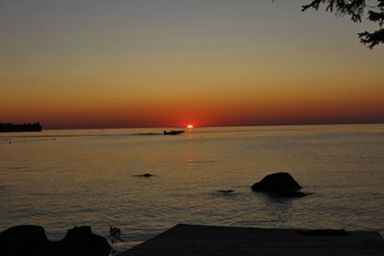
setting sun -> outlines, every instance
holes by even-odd
[[[188,126],[187,124],[187,129],[193,129],[195,127],[191,124],[189,124]]]

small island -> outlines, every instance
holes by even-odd
[[[0,132],[40,132],[42,131],[42,127],[40,123],[38,122],[36,123],[26,123],[22,124],[4,123],[0,123]]]

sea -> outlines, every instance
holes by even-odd
[[[179,223],[244,227],[367,230],[384,231],[384,124],[353,125],[258,126],[197,128],[186,130],[184,134],[164,136],[163,131],[172,128],[65,130],[45,130],[39,133],[0,133],[0,232],[14,225],[27,224],[44,226],[49,239],[56,240],[63,238],[67,230],[75,226],[90,225],[95,233],[107,237],[111,226],[121,229],[123,241],[112,245],[119,250],[124,250],[152,237]],[[281,198],[262,193],[251,192],[250,186],[265,176],[277,172],[289,172],[303,187],[302,191],[311,194],[301,198]],[[219,190],[233,190],[233,193],[223,193]],[[140,177],[149,172],[153,177]]]

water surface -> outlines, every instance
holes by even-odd
[[[197,128],[178,136],[162,136],[162,129],[51,130],[40,133],[0,133],[0,230],[19,224],[35,224],[44,226],[52,239],[61,239],[67,229],[75,225],[91,225],[96,233],[107,236],[110,225],[121,228],[125,242],[116,246],[125,248],[144,240],[178,223],[221,225],[275,228],[342,228],[352,230],[384,230],[384,125],[325,125],[321,126],[284,126]],[[303,191],[315,193],[302,199],[279,199],[251,192],[250,186],[268,173],[288,171],[304,186]],[[229,188],[236,192],[226,195],[216,191]],[[151,173],[156,176],[149,178],[134,177],[144,173]]]

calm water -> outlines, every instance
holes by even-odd
[[[341,125],[337,126],[292,126],[256,127],[198,128],[179,136],[137,135],[143,133],[161,133],[162,129],[53,130],[40,133],[0,134],[0,230],[18,224],[37,224],[45,227],[50,238],[61,239],[68,228],[78,225],[91,225],[98,234],[107,235],[110,224],[121,228],[125,242],[116,246],[125,248],[148,238],[178,223],[186,223],[256,227],[333,228],[376,230],[384,230],[384,125]],[[251,192],[250,186],[267,174],[287,170],[304,186],[303,190],[315,194],[301,199],[278,199]],[[155,173],[153,178],[137,178],[134,174]],[[228,195],[219,194],[219,189],[234,189],[235,193]]]

